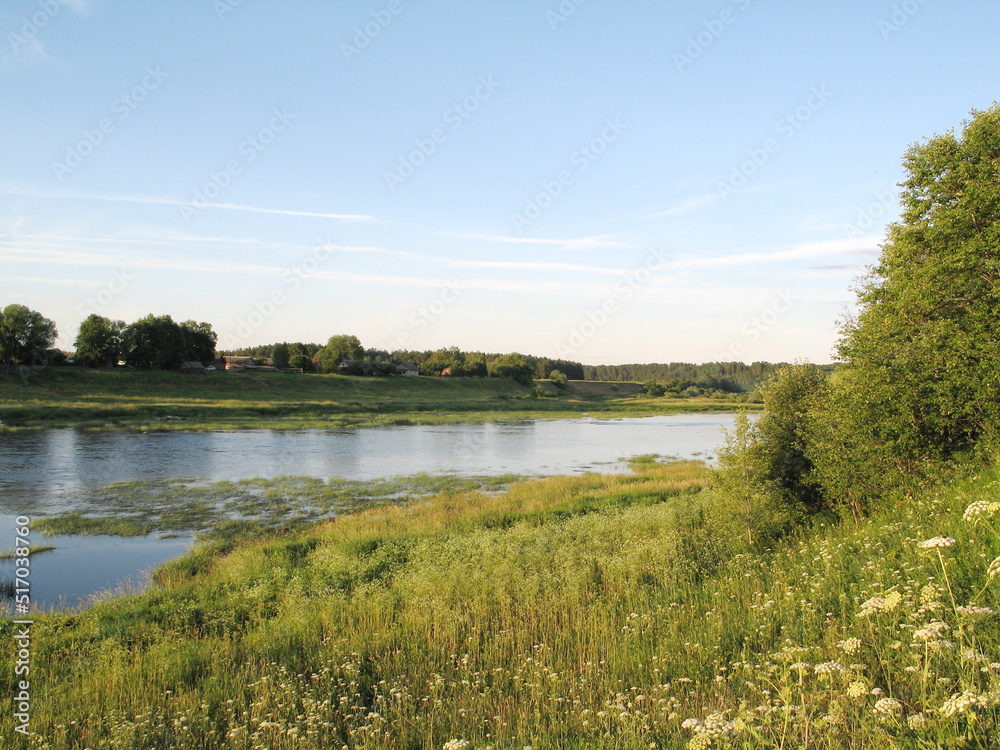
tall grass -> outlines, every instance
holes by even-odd
[[[102,602],[83,613],[36,616],[32,672],[34,740],[22,746],[61,748],[525,748],[869,748],[996,747],[1000,656],[993,576],[1000,567],[996,512],[1000,509],[1000,475],[990,470],[862,523],[818,523],[765,549],[751,547],[733,513],[707,488],[707,469],[695,463],[641,467],[635,475],[563,477],[519,483],[500,495],[460,491],[344,517],[298,534],[240,544],[217,542],[160,569],[157,588],[140,595]],[[6,714],[0,732],[14,740]]]

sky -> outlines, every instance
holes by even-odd
[[[897,219],[902,156],[912,144],[956,128],[998,96],[1000,3],[983,0],[906,0],[653,2],[649,0],[391,0],[327,2],[244,0],[4,0],[0,15],[0,306],[22,303],[57,322],[60,347],[71,351],[79,323],[93,312],[128,323],[150,313],[212,323],[224,348],[356,334],[368,348],[516,352],[594,363],[833,360],[840,318],[852,307],[860,274],[875,261],[888,224]]]

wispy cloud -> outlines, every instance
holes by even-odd
[[[61,285],[98,285],[100,282],[75,279],[68,279],[49,277],[31,277],[5,276],[1,280],[6,283],[54,284]]]
[[[688,212],[714,203],[721,199],[718,193],[710,193],[693,198],[670,208],[649,214],[646,218],[649,219],[670,216]]]
[[[759,265],[832,256],[874,254],[878,252],[879,239],[869,238],[853,238],[803,243],[787,249],[770,252],[737,253],[720,256],[701,256],[694,258],[680,259],[662,264],[660,268],[720,268]]]
[[[314,250],[315,246],[287,243],[271,243],[253,239],[221,237],[177,236],[157,239],[147,238],[73,237],[64,235],[12,233],[8,236],[23,246],[53,249],[79,249],[79,245],[137,245],[150,246],[180,244],[239,244],[251,246],[262,251],[291,251],[299,253],[307,253]],[[353,253],[382,254],[417,263],[441,265],[456,268],[474,268],[529,271],[533,272],[547,270],[585,273],[612,276],[624,274],[627,269],[556,262],[533,261],[474,260],[431,255],[374,246],[344,245],[323,241],[322,245],[326,250]]]
[[[36,246],[22,247],[9,245],[0,249],[0,260],[9,262],[55,264],[62,266],[119,267],[141,270],[211,273],[221,273],[231,277],[236,274],[277,277],[286,277],[290,272],[288,268],[275,266],[229,261],[214,261],[159,257],[143,257],[43,248]],[[587,297],[600,296],[601,286],[556,281],[550,282],[507,281],[492,279],[461,279],[460,284],[465,288],[509,292],[525,292]],[[317,278],[369,284],[427,288],[441,288],[452,281],[448,279],[426,277],[370,274],[331,270],[317,270],[309,274],[311,278]]]
[[[555,246],[570,249],[587,249],[611,247],[622,248],[636,248],[636,245],[608,239],[607,235],[597,235],[578,238],[559,239],[554,238],[515,237],[504,235],[496,235],[473,233],[465,233],[446,231],[441,231],[441,234],[457,238],[500,243]]]
[[[19,189],[1,189],[2,194],[53,199],[118,202],[185,207],[194,206],[191,202],[159,196],[138,196],[50,192]],[[365,221],[374,220],[372,216],[361,214],[350,214],[330,212],[320,212],[272,208],[229,203],[208,203],[199,206],[199,209],[211,209],[316,218],[323,218],[350,221]]]

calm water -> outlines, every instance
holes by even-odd
[[[621,459],[649,453],[678,457],[714,458],[724,428],[733,424],[733,414],[686,414],[612,421],[587,419],[431,426],[400,426],[337,431],[166,433],[88,433],[67,429],[0,435],[0,549],[12,549],[15,515],[42,516],[70,508],[80,490],[125,480],[167,478],[214,480],[295,475],[368,479],[376,477],[449,472],[471,475],[518,474],[544,475],[626,470]],[[33,533],[33,542],[55,544],[56,550],[34,556],[32,563],[33,600],[38,603],[73,605],[95,593],[129,582],[142,585],[143,571],[186,550],[191,538],[44,537]],[[12,562],[0,560],[0,577],[11,577]]]

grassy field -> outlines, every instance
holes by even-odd
[[[700,464],[637,462],[635,475],[560,477],[516,483],[505,492],[451,491],[405,505],[380,507],[292,534],[238,544],[218,540],[160,568],[155,590],[99,603],[82,612],[36,615],[31,630],[31,740],[13,733],[11,711],[0,714],[4,746],[32,748],[333,748],[403,750],[719,748],[997,748],[1000,695],[1000,633],[995,575],[1000,567],[1000,473],[989,469],[859,523],[817,522],[767,549],[748,546],[745,531],[708,485],[710,472]],[[6,690],[13,694],[14,625],[2,622]]]
[[[71,426],[96,429],[191,430],[266,428],[271,429],[337,428],[341,427],[570,417],[585,414],[601,417],[645,416],[686,411],[732,410],[734,403],[715,399],[642,398],[635,383],[572,383],[567,391],[560,391],[546,381],[540,382],[549,397],[532,398],[532,389],[504,379],[391,378],[382,379],[345,376],[268,373],[213,373],[195,377],[177,373],[52,367],[23,377],[14,375],[0,376],[0,430]]]

